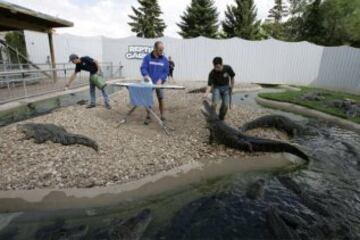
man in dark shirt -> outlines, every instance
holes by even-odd
[[[175,64],[174,61],[173,61],[171,56],[169,56],[169,75],[168,75],[170,80],[173,80],[173,73],[175,68]]]
[[[210,72],[208,80],[208,87],[204,95],[204,98],[207,98],[210,91],[212,90],[212,108],[216,111],[218,105],[221,100],[221,105],[220,109],[219,118],[224,121],[229,105],[230,97],[230,92],[234,84],[234,80],[235,74],[232,68],[228,65],[223,65],[222,58],[216,57],[213,61],[214,69]]]
[[[88,108],[92,108],[96,106],[96,86],[92,79],[100,77],[98,76],[101,71],[99,65],[97,61],[87,56],[79,58],[76,54],[71,54],[69,57],[69,61],[76,65],[75,70],[75,72],[71,75],[69,80],[66,85],[67,89],[75,79],[77,74],[78,73],[82,70],[86,71],[90,73],[90,91],[91,103],[86,107]],[[104,98],[105,106],[107,109],[111,109],[111,105],[109,103],[109,98],[106,92],[106,84],[103,84],[100,89]]]

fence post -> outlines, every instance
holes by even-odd
[[[51,28],[48,33],[48,37],[50,50],[51,62],[53,81],[56,82],[57,80],[56,68],[55,57],[53,42],[53,36],[51,30]]]

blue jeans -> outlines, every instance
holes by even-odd
[[[96,102],[96,85],[94,84],[90,81],[90,92],[91,104],[95,104]],[[106,92],[106,87],[102,88],[104,89],[101,89],[102,94],[104,98],[104,101],[105,105],[109,105],[109,97],[107,93]]]
[[[224,120],[226,114],[229,107],[230,97],[230,87],[228,86],[217,86],[213,88],[212,97],[212,106],[214,111],[216,111],[217,107],[217,106],[221,101],[221,105],[219,114],[219,118],[222,120]]]

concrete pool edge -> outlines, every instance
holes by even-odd
[[[241,159],[230,158],[226,159],[194,161],[166,171],[160,172],[154,175],[145,177],[141,179],[121,184],[115,184],[107,186],[89,188],[47,189],[20,190],[0,191],[0,212],[12,212],[53,209],[64,209],[94,207],[124,203],[135,200],[140,200],[145,198],[183,189],[205,180],[229,176],[240,173],[284,171],[292,171],[303,165],[302,160],[290,154],[282,153],[266,153],[259,156],[248,156]]]
[[[360,125],[344,119],[325,113],[312,109],[311,109],[298,105],[285,102],[275,101],[262,98],[258,96],[255,99],[257,103],[265,107],[274,108],[272,109],[277,109],[302,115],[308,117],[315,118],[319,118],[326,121],[337,124],[338,125],[347,129],[352,130],[358,133],[360,133]]]

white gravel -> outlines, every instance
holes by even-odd
[[[145,111],[141,109],[136,110],[126,124],[116,128],[119,121],[129,110],[128,101],[128,94],[126,90],[122,90],[112,96],[113,110],[107,110],[101,106],[89,110],[82,106],[73,106],[60,109],[50,114],[30,119],[23,122],[51,123],[63,126],[70,132],[83,134],[97,141],[100,149],[97,153],[93,149],[80,145],[64,146],[50,142],[42,144],[36,144],[31,140],[21,140],[24,136],[16,127],[19,122],[0,129],[0,190],[47,188],[66,188],[75,187],[82,188],[128,182],[174,168],[193,161],[204,161],[226,157],[235,157],[240,159],[244,156],[250,154],[215,145],[210,146],[206,142],[208,138],[208,131],[205,127],[205,121],[200,111],[202,104],[201,94],[185,94],[185,91],[166,91],[166,97],[167,121],[169,126],[175,128],[170,137],[165,135],[154,120],[148,127],[143,124]],[[227,121],[234,126],[239,126],[248,121],[262,115],[269,113],[271,111],[243,105],[244,106],[235,106],[229,111]],[[284,134],[271,130],[258,130],[249,132],[253,135],[278,139],[285,138]],[[188,89],[199,87],[199,84],[191,84]],[[238,86],[248,88],[250,85]],[[262,153],[253,153],[257,155]]]

